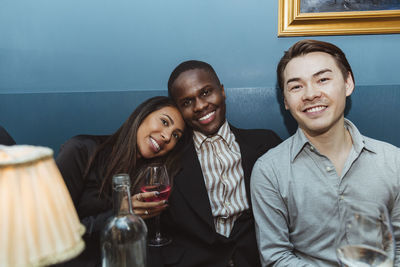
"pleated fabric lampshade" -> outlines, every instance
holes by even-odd
[[[0,266],[4,267],[27,266],[43,266],[57,263],[76,257],[84,248],[82,237],[85,230],[83,225],[81,225],[69,193],[53,158],[53,152],[50,148],[31,146],[0,146]]]

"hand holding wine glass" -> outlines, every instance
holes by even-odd
[[[169,176],[165,165],[161,164],[150,164],[141,171],[140,171],[138,179],[141,179],[142,182],[141,191],[143,194],[154,194],[149,197],[144,199],[147,202],[154,203],[158,203],[161,201],[166,201],[170,194],[171,186]],[[160,229],[160,218],[158,214],[155,218],[155,236],[148,239],[148,246],[162,246],[170,243],[172,240],[162,235]]]
[[[394,258],[394,241],[392,229],[388,212],[385,206],[370,202],[353,201],[345,206],[342,216],[342,220],[336,240],[336,253],[342,266],[355,267],[368,267],[372,266],[387,267],[392,267]]]
[[[163,200],[157,201],[159,192],[155,191],[154,192],[150,192],[144,193],[141,192],[133,195],[131,198],[133,210],[134,213],[139,216],[143,219],[149,219],[159,215],[163,211],[168,207],[168,204]],[[122,205],[127,206],[128,204],[125,200]],[[148,201],[153,201],[151,202]]]

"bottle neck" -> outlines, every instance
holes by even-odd
[[[117,217],[117,215],[121,216],[122,215],[133,214],[131,199],[130,190],[130,184],[114,184],[113,189],[113,205],[114,213]]]

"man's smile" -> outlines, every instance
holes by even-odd
[[[207,124],[214,120],[216,111],[215,110],[198,119],[199,123],[203,124]]]
[[[315,106],[309,107],[304,109],[303,112],[308,113],[314,113],[319,112],[326,109],[328,107],[325,105],[317,105],[319,106]]]

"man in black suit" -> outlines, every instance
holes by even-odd
[[[169,234],[173,240],[171,244],[164,247],[162,251],[165,266],[230,266],[251,267],[260,266],[259,256],[254,231],[254,221],[251,209],[249,186],[251,170],[257,158],[273,147],[280,143],[281,139],[273,132],[269,130],[247,130],[235,128],[226,121],[225,90],[213,68],[205,62],[191,60],[182,63],[172,72],[168,84],[169,95],[173,98],[186,122],[193,130],[193,136],[183,153],[182,169],[174,178],[173,190],[169,199],[169,209],[163,213],[162,224],[165,232]]]
[[[16,144],[14,140],[2,126],[0,126],[0,145],[12,145]]]

